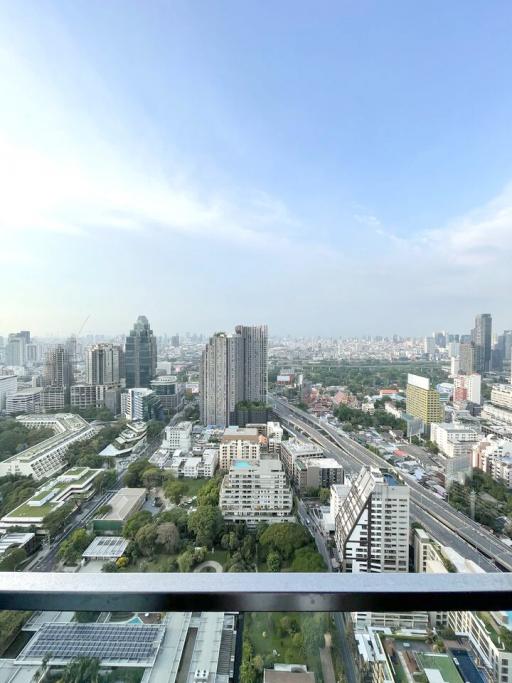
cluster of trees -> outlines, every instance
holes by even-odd
[[[344,428],[348,431],[352,430],[358,427],[368,428],[375,427],[386,427],[392,429],[399,429],[405,432],[407,427],[405,422],[395,417],[384,410],[376,409],[373,415],[361,411],[357,409],[351,408],[345,405],[340,405],[335,412],[336,417],[343,423]]]
[[[305,365],[303,369],[305,378],[315,383],[320,383],[324,386],[346,386],[349,391],[361,399],[366,395],[378,394],[379,389],[395,387],[404,389],[406,385],[408,373],[419,374],[430,378],[435,384],[441,382],[445,377],[440,363],[392,363],[369,361],[369,367],[364,367],[365,362],[357,362],[357,365],[348,363],[340,364],[333,363],[328,365]]]
[[[321,505],[325,505],[329,503],[330,497],[330,488],[325,488],[319,487],[321,488],[308,488],[305,492],[305,496],[312,498],[318,498]]]
[[[0,420],[0,460],[3,460],[11,456],[52,436],[54,432],[49,428],[30,429],[14,419],[10,419]]]
[[[59,548],[58,555],[61,560],[67,565],[75,565],[80,561],[82,554],[92,541],[94,538],[94,534],[89,534],[84,527],[76,530],[66,539],[62,543]]]
[[[121,419],[112,425],[103,427],[93,438],[86,442],[76,442],[70,445],[66,453],[66,462],[69,467],[78,466],[83,466],[95,468],[103,467],[104,459],[98,455],[103,449],[117,437],[125,426],[125,422]]]
[[[240,683],[257,683],[262,680],[262,676],[264,668],[272,668],[275,662],[290,662],[307,664],[309,670],[314,671],[318,681],[322,680],[322,671],[319,656],[319,651],[324,645],[324,635],[329,629],[329,616],[323,613],[309,614],[294,614],[268,613],[264,615],[247,614],[245,618],[244,636],[240,674]],[[264,648],[261,637],[262,633],[268,634],[268,652]],[[276,644],[280,651],[274,654]]]
[[[129,465],[124,477],[124,484],[128,487],[141,487],[152,488],[162,485],[164,474],[161,469],[150,464],[148,459],[137,459]]]
[[[15,547],[4,555],[0,562],[0,571],[15,571],[20,565],[23,562],[27,559],[27,553],[23,548]]]
[[[325,572],[325,564],[323,559],[316,549],[309,533],[302,525],[295,523],[281,523],[283,524],[262,525],[257,529],[258,551],[260,560],[265,560],[267,571],[278,572],[284,567],[288,567],[291,572]]]
[[[475,501],[475,520],[497,531],[501,531],[502,529],[497,519],[501,514],[512,514],[512,494],[503,483],[493,480],[491,476],[478,469],[474,469],[472,480],[464,486],[456,482],[451,484],[448,494],[448,501],[453,507],[467,515],[470,515],[470,495],[472,490],[477,493]],[[494,503],[483,500],[480,496],[481,493],[486,493],[494,497],[498,502]]]
[[[5,515],[28,499],[36,492],[37,488],[36,484],[31,476],[8,475],[0,479],[0,517]]]

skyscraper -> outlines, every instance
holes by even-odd
[[[252,326],[238,325],[235,329],[236,333],[239,338],[241,367],[240,367],[243,401],[266,403],[268,390],[268,329],[266,325]]]
[[[492,343],[492,316],[488,313],[484,313],[482,314],[478,314],[475,319],[475,326],[472,332],[472,340],[477,347],[480,347],[481,351],[481,355],[479,361],[480,366],[474,369],[479,373],[490,371]]]
[[[44,377],[46,386],[57,387],[68,389],[73,382],[72,366],[69,352],[61,343],[55,347],[47,351],[44,369]]]
[[[126,339],[125,352],[125,361],[126,383],[126,388],[143,387],[149,388],[151,379],[156,375],[157,353],[157,348],[156,339],[146,317],[140,315]]]
[[[243,394],[240,369],[240,346],[238,337],[221,332],[212,336],[203,351],[200,366],[200,416],[203,424],[213,424],[225,427],[230,424],[230,419],[234,413],[236,404]]]
[[[10,366],[24,366],[26,361],[26,345],[27,343],[25,334],[20,333],[15,334],[9,334],[5,352],[5,356],[6,364]]]
[[[482,357],[483,351],[482,347],[475,344],[472,340],[471,342],[465,342],[460,344],[459,351],[459,357],[460,361],[459,366],[459,371],[466,374],[472,374],[479,371],[477,370],[482,367]]]
[[[266,326],[240,326],[236,327],[235,335],[220,332],[211,337],[202,354],[200,373],[200,407],[201,419],[204,424],[214,424],[224,426],[235,423],[235,408],[237,403],[242,401],[266,403],[268,384],[268,334]]]
[[[124,372],[124,352],[120,346],[108,343],[103,343],[88,347],[86,351],[85,363],[86,383],[90,385],[119,385]]]

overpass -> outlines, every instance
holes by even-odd
[[[464,556],[474,561],[486,571],[512,571],[512,550],[477,523],[456,510],[429,490],[424,488],[412,477],[400,473],[411,489],[411,518],[419,523],[443,544],[451,546]],[[384,460],[349,437],[340,433],[330,425],[288,403],[277,397],[273,397],[274,410],[285,426],[288,425],[304,434],[310,439],[332,453],[344,467],[351,471],[363,466],[383,467]]]

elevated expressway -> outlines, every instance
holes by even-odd
[[[418,522],[442,544],[452,547],[463,556],[475,562],[486,571],[512,571],[512,550],[476,522],[454,509],[446,502],[421,485],[412,477],[405,476],[404,479],[411,489],[411,520]],[[384,460],[349,437],[340,433],[329,424],[289,404],[278,397],[273,396],[272,400],[275,412],[279,417],[285,427],[290,426],[292,430],[300,432],[327,450],[350,472],[364,466],[383,467]]]

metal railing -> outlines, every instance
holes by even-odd
[[[214,574],[210,573],[116,573],[112,574],[18,573],[0,573],[0,610],[124,611],[290,611],[305,612],[386,611],[512,610],[512,574],[401,574],[243,573]]]

